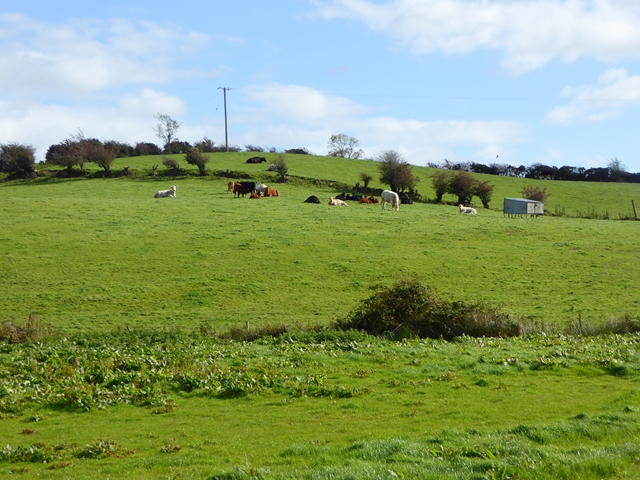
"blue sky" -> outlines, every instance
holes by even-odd
[[[528,164],[539,162],[555,165],[603,166],[616,157],[632,172],[640,171],[640,60],[640,2],[634,0],[359,0],[206,1],[112,0],[108,2],[0,0],[0,142],[32,143],[41,159],[50,145],[64,140],[80,128],[86,136],[107,140],[160,142],[154,133],[154,113],[166,113],[181,122],[178,138],[192,143],[206,137],[224,144],[223,87],[229,87],[227,98],[230,143],[241,146],[249,144],[281,149],[306,147],[315,154],[326,154],[329,136],[341,132],[358,138],[367,158],[373,158],[382,150],[395,149],[416,166],[444,160]]]

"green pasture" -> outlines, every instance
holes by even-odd
[[[326,324],[346,314],[377,286],[387,286],[404,277],[415,278],[454,299],[491,301],[508,313],[550,323],[563,324],[581,319],[599,320],[638,314],[640,275],[640,223],[629,221],[576,219],[547,216],[534,220],[505,218],[499,210],[481,210],[477,216],[460,215],[455,206],[428,204],[402,205],[398,213],[372,205],[353,204],[340,208],[302,203],[312,193],[326,201],[336,193],[328,186],[296,181],[277,185],[282,197],[256,200],[237,198],[226,192],[227,179],[211,177],[156,178],[140,176],[133,178],[53,180],[0,184],[0,266],[4,280],[0,286],[0,319],[23,320],[31,314],[68,332],[97,331],[119,327],[195,328],[204,323],[225,328],[229,324]],[[153,199],[155,191],[177,185],[177,198]]]
[[[576,478],[640,478],[640,407],[638,335],[587,338],[535,336],[513,339],[461,339],[455,342],[427,340],[396,343],[359,335],[322,339],[312,335],[249,344],[212,341],[198,335],[138,336],[134,334],[90,337],[30,346],[4,346],[0,355],[0,405],[5,413],[1,419],[0,474],[3,478],[127,478],[309,478]]]
[[[337,183],[355,184],[362,170],[377,176],[375,162],[287,154],[291,181],[278,185],[265,164],[245,165],[248,154],[213,154],[208,170],[246,173],[280,190],[281,198],[235,198],[226,191],[227,177],[197,177],[195,168],[182,164],[185,175],[170,177],[157,156],[116,160],[114,178],[103,178],[91,164],[86,177],[0,182],[0,320],[23,324],[30,315],[62,333],[58,338],[21,345],[0,342],[0,478],[101,479],[319,479],[392,478],[567,479],[640,478],[640,338],[637,334],[584,337],[534,335],[508,339],[409,340],[394,343],[354,332],[296,333],[250,343],[218,340],[215,335],[232,327],[289,325],[293,332],[307,331],[346,315],[379,286],[390,286],[403,278],[417,279],[451,300],[491,302],[512,315],[559,326],[578,321],[596,323],[627,316],[637,318],[640,310],[640,222],[617,220],[632,215],[631,200],[640,201],[640,185],[539,182],[551,194],[546,211],[564,206],[567,217],[548,215],[535,220],[506,218],[501,214],[502,197],[516,197],[529,180],[484,176],[497,186],[490,209],[478,209],[478,216],[461,215],[455,206],[418,203],[384,211],[377,205],[327,206]],[[420,193],[432,198],[428,169],[417,167]],[[574,211],[609,211],[610,220],[571,218]],[[177,185],[177,198],[153,199],[155,191]],[[310,195],[321,197],[322,206],[302,203]],[[134,174],[128,178],[118,175],[126,165]]]

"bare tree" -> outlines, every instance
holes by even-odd
[[[358,159],[363,157],[364,153],[362,149],[358,149],[359,144],[359,140],[354,137],[349,136],[345,134],[338,134],[336,135],[331,135],[328,144],[329,149],[328,154],[330,156],[347,158]]]
[[[180,125],[178,122],[166,114],[157,113],[154,117],[159,123],[153,129],[156,134],[164,143],[166,148],[168,148],[168,153],[171,153],[171,143],[177,140],[177,131]]]

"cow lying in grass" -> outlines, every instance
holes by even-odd
[[[272,189],[268,187],[265,188],[264,195],[266,197],[279,197],[280,195],[278,190]]]
[[[251,200],[252,199],[260,199],[261,197],[260,193],[256,192],[255,192],[250,195]]]
[[[476,209],[470,207],[466,207],[461,204],[459,204],[459,209],[460,213],[471,214],[477,214],[477,213]]]
[[[382,209],[385,209],[386,203],[392,204],[393,209],[397,211],[399,210],[399,205],[400,201],[397,193],[389,190],[385,190],[381,192],[382,204]]]
[[[336,198],[330,197],[329,201],[329,205],[332,206],[348,206],[345,202],[341,200]]]
[[[171,189],[158,191],[154,196],[154,198],[160,198],[169,197],[176,198],[176,193],[177,187],[172,185]]]

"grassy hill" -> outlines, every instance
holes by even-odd
[[[404,277],[420,279],[446,298],[492,302],[508,313],[554,324],[639,315],[640,222],[547,216],[534,220],[504,218],[500,210],[502,196],[515,196],[529,180],[486,177],[497,185],[492,208],[474,216],[460,215],[455,207],[425,203],[402,206],[398,212],[352,203],[346,209],[325,204],[337,182],[355,184],[361,171],[377,174],[375,162],[287,155],[292,181],[277,185],[283,196],[257,200],[234,198],[226,192],[226,178],[195,176],[195,168],[182,165],[187,175],[171,178],[160,164],[158,177],[148,175],[158,156],[117,160],[116,173],[128,165],[135,176],[103,179],[92,165],[87,177],[0,183],[0,319],[22,323],[31,315],[62,330],[62,337],[24,344],[0,343],[0,478],[151,479],[486,478],[579,479],[640,478],[639,334],[587,337],[542,334],[503,339],[463,337],[453,341],[413,339],[395,343],[356,332],[293,333],[254,342],[222,341],[211,333],[244,326],[326,324],[350,311],[376,287],[390,285]],[[627,215],[630,200],[639,193],[638,185],[541,182],[568,212],[589,207]],[[246,172],[270,184],[276,179],[264,165],[245,165],[246,154],[215,154],[208,169]],[[430,197],[429,169],[416,167],[421,191]],[[177,185],[177,198],[154,199],[155,191]],[[302,203],[311,193],[323,199],[322,206]]]
[[[399,212],[383,211],[377,206],[353,204],[343,209],[302,203],[312,193],[325,200],[336,193],[330,184],[294,181],[278,186],[282,197],[254,200],[235,198],[226,192],[227,179],[214,177],[147,175],[157,157],[120,159],[114,169],[129,165],[136,173],[134,178],[45,180],[0,184],[0,242],[5,250],[0,261],[5,280],[0,286],[0,319],[22,319],[32,313],[64,329],[83,331],[119,326],[177,326],[191,328],[203,323],[218,325],[235,324],[327,323],[347,313],[377,285],[388,285],[403,277],[417,278],[450,298],[491,301],[510,313],[552,323],[564,323],[583,318],[602,319],[637,314],[639,305],[640,262],[634,261],[640,245],[639,222],[604,221],[544,216],[536,221],[504,218],[499,208],[481,209],[478,216],[461,216],[454,206],[427,204],[403,205]],[[611,211],[623,211],[628,199],[639,191],[640,185],[543,182],[546,187],[570,209],[578,209],[597,192]],[[287,157],[292,175],[354,184],[361,170],[376,174],[375,162],[298,155]],[[246,154],[214,154],[209,169],[244,171],[271,184],[275,177],[264,165],[245,165]],[[496,185],[495,199],[515,195],[529,180],[489,177]],[[154,192],[176,183],[179,189],[177,199],[153,199]],[[415,168],[423,178],[421,189],[429,195],[428,169]]]

